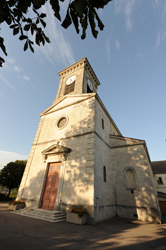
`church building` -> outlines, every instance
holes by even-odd
[[[156,193],[150,159],[145,141],[131,138],[123,136],[98,95],[97,90],[100,83],[86,57],[59,72],[60,80],[57,95],[52,105],[40,114],[40,120],[17,196],[17,200],[25,200],[26,207],[60,211],[65,215],[70,208],[78,208],[88,211],[88,224],[95,224],[116,216],[152,222],[161,223],[161,214]]]

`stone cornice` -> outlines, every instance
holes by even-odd
[[[119,136],[120,135],[115,135],[109,134],[109,137],[113,139],[122,140],[136,142],[146,142],[143,140],[134,138]]]
[[[97,87],[98,85],[99,87],[100,83],[98,79],[89,62],[86,57],[82,59],[68,67],[63,70],[59,72],[58,73],[61,78],[62,78],[69,74],[69,73],[73,73],[77,70],[82,67],[86,67],[85,68],[89,73],[93,79]]]
[[[40,114],[40,117],[44,116],[57,111],[68,107],[79,103],[89,99],[95,96],[97,94],[95,93],[88,93],[88,94],[72,95],[65,96],[62,98],[57,102],[48,108]],[[73,103],[65,105],[64,106],[52,111],[50,110],[53,108],[58,104],[64,100],[64,99],[69,98],[73,98],[75,97],[84,97],[83,99],[75,101],[73,101]]]

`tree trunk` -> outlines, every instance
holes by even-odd
[[[8,200],[12,189],[10,188],[7,196]]]

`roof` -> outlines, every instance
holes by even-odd
[[[78,68],[80,66],[86,65],[85,66],[86,68],[92,77],[97,86],[101,85],[100,84],[100,83],[94,71],[87,58],[85,57],[73,64],[63,70],[59,72],[58,71],[59,76],[63,77],[71,71],[72,72]]]
[[[166,193],[161,192],[157,192],[157,196],[162,198],[166,198]]]
[[[151,163],[153,174],[166,174],[166,161],[155,161],[151,162]]]

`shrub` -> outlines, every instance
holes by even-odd
[[[14,204],[12,205],[21,204],[25,204],[25,202],[23,201],[17,201],[13,200],[8,204],[10,205]]]
[[[76,213],[77,213],[79,217],[81,217],[85,214],[87,214],[87,212],[80,209],[73,209],[69,212]]]

